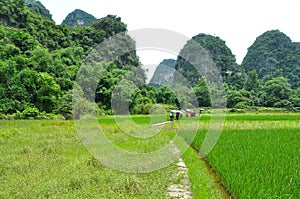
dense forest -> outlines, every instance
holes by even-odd
[[[164,68],[169,74],[163,75],[164,71],[157,71],[151,85],[145,84],[146,75],[141,63],[135,51],[135,42],[126,34],[127,26],[118,16],[112,15],[97,19],[83,11],[76,10],[68,16],[63,24],[56,25],[50,13],[39,1],[29,0],[1,0],[0,5],[0,99],[0,118],[47,118],[56,115],[69,119],[76,115],[72,107],[73,99],[73,91],[77,74],[79,74],[79,84],[92,81],[80,75],[80,68],[83,64],[89,73],[97,74],[97,68],[90,59],[96,46],[112,36],[122,33],[121,46],[130,46],[131,51],[114,60],[103,64],[105,68],[94,91],[95,103],[91,105],[84,98],[88,93],[77,97],[75,109],[94,109],[100,114],[112,114],[111,98],[115,89],[128,89],[124,96],[131,94],[128,102],[130,112],[135,114],[148,113],[153,104],[161,104],[167,108],[180,108],[182,99],[168,86],[164,86],[167,79],[159,80],[160,77],[174,78],[168,69],[173,70],[185,77],[189,83],[189,91],[194,93],[200,106],[211,106],[210,94],[211,90],[206,83],[210,80],[203,75],[194,70],[192,65],[180,53],[176,61],[167,59],[161,64],[172,68]],[[218,37],[202,34],[197,35],[191,39],[197,42],[207,51],[221,73],[227,98],[227,107],[252,109],[258,106],[285,108],[291,110],[299,110],[300,104],[300,49],[298,43],[294,43],[283,33],[274,29],[263,34],[249,47],[248,52],[241,65],[237,64],[234,56],[223,40]],[[127,84],[122,86],[118,84],[125,76],[133,77],[138,86],[134,87],[134,93]],[[181,52],[190,52],[195,53],[188,42]],[[190,101],[185,104],[191,106],[195,103]],[[108,54],[114,53],[112,49]]]

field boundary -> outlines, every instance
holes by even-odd
[[[200,156],[198,149],[192,146],[191,147],[197,155],[199,159],[205,166],[210,176],[214,179],[214,183],[216,187],[220,192],[222,196],[223,199],[232,199],[234,198],[231,193],[230,193],[228,189],[221,180],[217,173],[212,167],[206,159]]]
[[[151,125],[154,127],[156,127],[164,125],[170,123],[172,121],[168,121],[166,122],[159,123],[153,124]]]

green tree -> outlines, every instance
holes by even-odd
[[[265,82],[265,86],[266,98],[264,104],[265,105],[269,107],[275,106],[273,105],[283,100],[288,100],[290,96],[291,92],[291,86],[286,78],[282,77],[275,77]]]
[[[205,80],[203,77],[201,77],[197,85],[193,87],[193,91],[195,94],[197,98],[198,102],[200,106],[207,107],[211,106],[211,102],[209,90]]]
[[[37,108],[41,111],[45,111],[49,113],[53,111],[56,107],[57,101],[59,97],[61,92],[60,87],[56,82],[52,76],[47,73],[40,73],[37,80],[37,90],[36,92],[37,96],[37,100],[35,104]]]
[[[166,86],[162,86],[158,88],[157,93],[157,103],[166,104],[171,104],[173,105],[176,104],[178,108],[179,106],[179,102],[177,98],[175,93],[169,88]]]
[[[254,90],[252,91],[257,92],[259,91],[260,84],[258,78],[258,76],[255,70],[253,70],[251,71],[247,74],[247,76],[248,74],[247,79],[244,85],[244,89],[248,91]]]

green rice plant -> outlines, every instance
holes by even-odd
[[[223,131],[217,144],[205,159],[218,176],[234,198],[300,198],[300,177],[299,173],[300,169],[300,158],[299,154],[300,138],[300,122],[299,114],[263,114],[251,114],[227,115]],[[192,144],[195,148],[200,149],[204,138],[207,132],[207,126],[203,125],[204,128],[199,129],[195,138]],[[205,123],[204,120],[199,122]]]
[[[178,146],[181,150],[184,149],[188,148],[187,149],[183,154],[182,156],[187,167],[188,167],[188,171],[189,179],[194,198],[223,198],[223,195],[221,191],[217,189],[217,183],[215,178],[211,175],[210,174],[204,162],[199,157],[197,153],[190,147],[187,148],[187,143],[182,139],[179,136],[176,140],[176,142]]]

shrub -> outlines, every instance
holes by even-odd
[[[7,117],[9,116],[4,115],[6,114],[0,113],[0,119],[3,119],[1,120],[5,119],[4,120],[9,118]]]
[[[38,118],[37,117],[40,113],[38,109],[34,107],[35,108],[29,108],[31,107],[27,108],[21,113],[21,117],[24,119],[34,118]]]
[[[290,101],[286,100],[282,100],[274,104],[274,107],[283,108],[292,109],[293,105]]]

